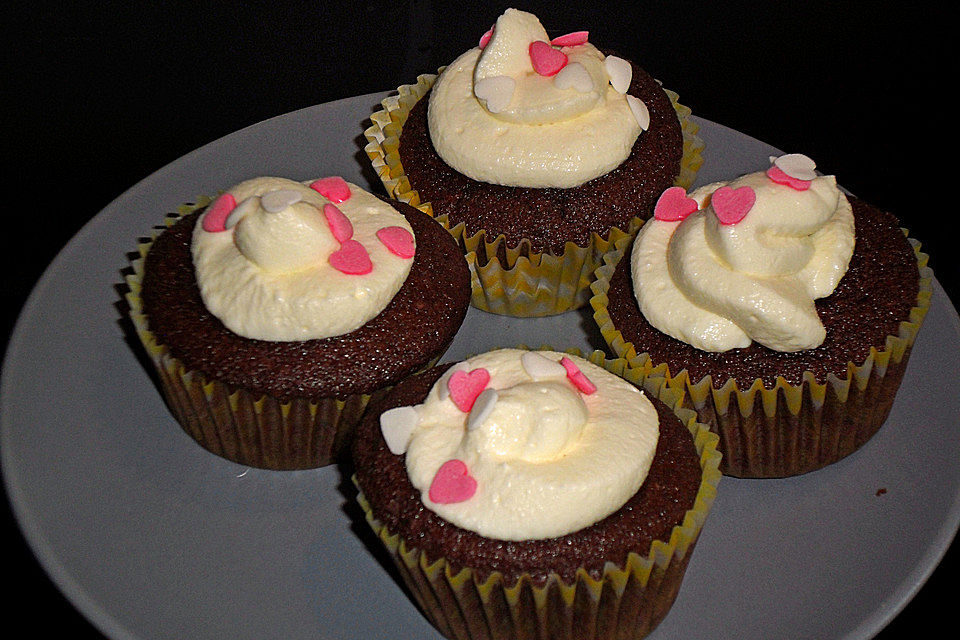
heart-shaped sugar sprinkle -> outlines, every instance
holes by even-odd
[[[550,43],[555,46],[566,47],[582,45],[588,42],[589,31],[576,31],[552,39]]]
[[[339,208],[334,205],[326,202],[323,209],[324,216],[333,237],[341,244],[352,238],[353,232],[352,224],[345,214]]]
[[[389,226],[380,229],[376,232],[376,236],[389,251],[400,258],[409,259],[415,255],[415,245],[413,235],[405,228],[398,226]]]
[[[470,412],[477,398],[486,387],[490,379],[490,373],[485,368],[477,368],[468,372],[461,370],[455,371],[448,380],[447,385],[450,394],[450,398],[459,409],[466,414]]]
[[[788,154],[772,159],[773,164],[780,169],[787,175],[798,180],[811,181],[817,177],[815,161],[803,154],[796,153],[794,154]]]
[[[332,267],[341,272],[348,275],[364,275],[372,271],[372,263],[368,253],[364,246],[355,240],[348,239],[341,244],[340,249],[330,254],[328,260]]]
[[[567,357],[563,357],[560,361],[566,372],[568,379],[582,394],[589,395],[595,392],[597,388],[587,377],[571,359]]]
[[[593,80],[582,63],[575,62],[567,65],[554,76],[553,82],[556,87],[561,90],[572,88],[582,93],[585,93],[593,90],[594,86]]]
[[[622,94],[626,93],[632,81],[632,66],[627,60],[611,55],[604,58],[604,66],[611,84],[615,90]]]
[[[643,101],[632,95],[627,94],[626,97],[629,107],[634,117],[642,130],[645,131],[649,128],[650,120],[649,110]]]
[[[487,45],[493,34],[494,28],[493,25],[489,30],[482,35],[479,41],[479,45],[478,45],[480,49],[484,49]]]
[[[697,201],[687,196],[685,191],[682,187],[674,186],[667,189],[662,193],[655,206],[654,211],[654,216],[656,220],[671,222],[681,221],[699,208]]]
[[[467,466],[463,461],[456,459],[446,461],[439,469],[432,480],[428,493],[429,500],[437,504],[447,504],[463,502],[469,499],[475,494],[477,487],[477,482],[469,473]]]
[[[721,224],[726,225],[734,225],[741,221],[747,214],[753,206],[756,200],[756,195],[753,189],[747,185],[735,189],[725,185],[714,192],[711,197],[711,204]]]
[[[561,51],[553,47],[549,43],[542,41],[534,41],[529,46],[528,51],[534,71],[542,76],[549,77],[557,74],[568,63],[568,56]]]
[[[332,202],[337,203],[341,203],[347,200],[351,197],[351,191],[349,186],[343,178],[338,176],[332,176],[319,179],[311,183],[310,187]]]
[[[225,221],[224,225],[226,229],[231,229],[237,225],[247,214],[257,209],[259,197],[254,196],[250,196],[238,204],[228,216]]]
[[[207,209],[203,217],[202,228],[204,231],[214,233],[221,232],[226,230],[226,221],[229,215],[236,206],[236,201],[233,195],[229,193],[224,193],[217,198]]]
[[[405,453],[413,431],[419,423],[419,414],[413,406],[403,406],[390,409],[382,413],[379,420],[382,434],[389,450],[396,456]]]
[[[515,83],[514,79],[508,76],[495,76],[479,79],[474,86],[474,92],[477,98],[484,101],[487,109],[492,113],[498,113],[504,110],[509,104],[513,96],[515,88]]]
[[[279,189],[266,193],[261,196],[261,205],[263,209],[269,213],[277,213],[302,200],[302,194],[296,190],[290,189]]]
[[[477,398],[470,412],[466,423],[466,427],[468,431],[476,428],[487,419],[492,411],[498,399],[498,394],[496,390],[492,388],[488,388],[481,392]]]
[[[795,178],[789,175],[777,166],[772,166],[767,170],[766,174],[769,179],[775,183],[787,186],[797,191],[804,191],[808,190],[812,182]]]
[[[566,369],[558,362],[546,357],[539,353],[534,351],[528,351],[521,355],[521,364],[526,373],[535,381],[556,378],[560,378],[566,376]]]

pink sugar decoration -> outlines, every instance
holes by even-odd
[[[405,259],[413,258],[415,254],[415,247],[413,235],[407,229],[397,226],[389,226],[379,229],[376,233],[377,237],[391,253]]]
[[[493,34],[494,28],[493,25],[489,30],[482,35],[479,42],[479,48],[483,49],[487,46]]]
[[[696,200],[688,197],[685,190],[681,187],[675,186],[667,189],[662,193],[655,206],[654,213],[655,220],[671,222],[683,220],[692,213],[698,210],[699,206]]]
[[[469,413],[479,395],[486,387],[490,379],[490,373],[485,368],[477,368],[468,372],[460,370],[454,372],[449,378],[447,384],[451,399],[461,412]]]
[[[224,193],[215,200],[208,208],[203,218],[202,227],[204,231],[214,233],[226,231],[226,220],[237,204],[234,196],[228,193]]]
[[[332,234],[336,240],[342,244],[346,241],[351,239],[353,234],[353,229],[352,224],[345,214],[333,204],[325,203],[323,210],[324,216]]]
[[[528,50],[532,65],[535,71],[542,76],[549,77],[557,74],[568,63],[568,57],[561,51],[553,47],[548,43],[543,41],[534,41],[530,45]]]
[[[330,264],[336,269],[341,272],[348,275],[364,275],[372,271],[372,263],[366,249],[358,241],[351,239],[347,239],[341,245],[339,250],[330,254],[328,259]]]
[[[349,187],[343,178],[338,176],[332,176],[319,179],[310,184],[310,188],[316,191],[326,198],[335,203],[341,203],[349,199],[352,195]]]
[[[769,179],[778,184],[786,185],[795,190],[802,191],[809,189],[812,181],[798,179],[791,176],[775,165],[769,168],[766,173]]]
[[[583,394],[588,395],[594,393],[597,389],[596,385],[591,382],[587,377],[571,359],[567,357],[562,357],[560,363],[567,372],[567,376],[571,383]]]
[[[550,43],[555,46],[577,46],[587,43],[588,39],[588,31],[576,31],[552,39]]]
[[[747,214],[756,202],[756,195],[753,189],[747,185],[735,189],[728,186],[722,186],[711,195],[711,203],[721,224],[726,225],[733,225],[739,223]]]
[[[464,462],[458,459],[452,459],[447,461],[439,468],[432,481],[428,493],[429,499],[436,504],[447,504],[463,502],[469,499],[477,492],[477,481],[469,474],[469,470]]]

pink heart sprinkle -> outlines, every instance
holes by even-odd
[[[341,210],[331,203],[325,203],[323,210],[324,216],[332,234],[336,240],[342,244],[352,238],[353,230],[351,222]]]
[[[372,271],[372,264],[368,252],[357,240],[348,239],[341,244],[341,246],[339,250],[330,254],[328,259],[330,264],[336,269],[341,272],[348,275],[364,275]]]
[[[438,470],[431,483],[428,494],[430,500],[437,504],[446,504],[463,502],[469,499],[476,493],[477,481],[471,476],[465,463],[458,459],[451,459],[444,463]]]
[[[221,232],[226,230],[226,220],[237,204],[234,196],[228,193],[224,193],[215,200],[208,208],[203,218],[202,227],[204,231],[214,233]]]
[[[551,40],[551,44],[555,46],[577,46],[587,43],[588,39],[588,31],[577,31],[557,37]]]
[[[494,28],[495,27],[491,27],[490,29],[481,36],[479,43],[479,48],[484,49],[487,45],[493,34]]]
[[[460,370],[454,372],[450,377],[447,384],[451,399],[462,412],[469,413],[478,397],[486,387],[490,379],[490,373],[485,368],[477,368],[468,372]]]
[[[795,190],[802,191],[809,189],[812,181],[798,179],[789,175],[777,166],[772,166],[767,170],[766,174],[770,180],[778,184],[786,185]]]
[[[341,203],[347,200],[351,197],[351,190],[343,178],[338,176],[332,176],[319,179],[310,184],[310,188],[316,191],[326,198],[335,203]]]
[[[753,189],[747,185],[734,189],[728,186],[722,186],[711,195],[711,203],[721,224],[726,225],[734,225],[741,221],[747,214],[753,206],[756,200],[756,195]]]
[[[682,187],[676,186],[667,189],[662,193],[655,206],[654,213],[655,220],[671,222],[680,221],[684,219],[699,208],[697,201],[692,198],[687,197],[686,192]]]
[[[407,229],[397,226],[389,226],[379,229],[376,233],[377,237],[391,253],[405,259],[412,258],[415,254],[415,247],[413,235]]]
[[[575,387],[583,394],[588,395],[594,393],[597,389],[596,385],[592,383],[573,361],[567,357],[563,357],[560,361],[566,371],[568,378]]]
[[[549,43],[542,41],[533,41],[529,47],[529,54],[533,68],[541,76],[549,77],[557,74],[568,63],[568,57],[561,51],[552,47]]]

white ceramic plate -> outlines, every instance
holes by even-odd
[[[8,347],[0,393],[3,473],[16,517],[37,556],[58,587],[103,632],[113,639],[194,638],[439,638],[381,562],[381,554],[349,499],[349,482],[336,467],[300,472],[274,472],[245,468],[211,455],[192,442],[174,421],[120,325],[115,287],[137,240],[179,204],[256,175],[280,175],[301,180],[335,173],[363,185],[377,182],[360,148],[363,123],[385,94],[373,94],[322,105],[278,117],[229,135],[172,163],[123,194],[80,231],[46,271],[26,305]],[[889,421],[860,452],[825,469],[795,479],[755,481],[725,478],[673,609],[651,638],[866,638],[876,633],[916,592],[947,549],[960,519],[960,438],[955,437],[960,409],[960,330],[957,313],[936,283],[933,301]],[[445,359],[454,360],[478,351],[520,343],[589,350],[602,347],[589,314],[575,312],[548,319],[509,319],[472,310]],[[774,148],[710,121],[698,120],[707,147],[699,184],[766,167]],[[940,381],[933,389],[921,383],[933,377]]]

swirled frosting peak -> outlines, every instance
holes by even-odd
[[[433,87],[428,112],[430,134],[437,152],[451,167],[472,178],[488,183],[529,187],[573,187],[612,170],[627,158],[640,132],[650,124],[645,105],[635,97],[626,95],[633,69],[628,62],[613,56],[606,57],[587,41],[587,32],[575,32],[551,40],[535,15],[509,8],[481,40],[481,47],[467,51],[444,70]]]
[[[769,171],[748,174],[730,182],[707,185],[686,196],[681,188],[672,188],[663,194],[655,209],[655,218],[644,225],[635,242],[631,266],[637,300],[644,317],[657,329],[704,351],[721,351],[744,347],[755,341],[771,349],[786,352],[814,348],[822,343],[826,335],[813,301],[831,294],[847,269],[855,245],[851,205],[838,188],[834,176],[817,176],[809,159],[795,154],[774,159]]]
[[[412,265],[415,246],[412,230],[404,217],[390,205],[336,176],[302,184],[285,178],[261,177],[240,183],[223,194],[208,207],[194,231],[191,254],[203,303],[231,331],[247,338],[274,341],[310,340],[349,333],[382,312],[402,285]]]
[[[639,489],[651,465],[659,433],[657,411],[643,393],[622,379],[585,360],[555,352],[505,349],[481,354],[455,366],[440,379],[420,406],[395,408],[381,415],[381,429],[392,453],[406,454],[406,469],[413,486],[420,490],[425,506],[452,523],[488,537],[507,540],[541,539],[563,535],[590,525],[620,508]]]

